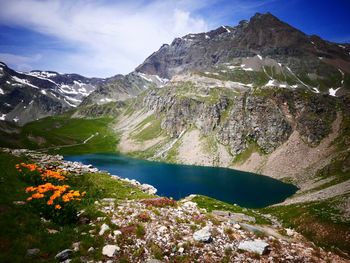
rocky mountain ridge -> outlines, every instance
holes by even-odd
[[[105,79],[92,78],[88,78],[75,74],[62,74],[51,71],[32,71],[27,73],[14,71],[8,67],[5,63],[0,63],[0,99],[1,103],[0,110],[0,117],[2,121],[7,121],[22,125],[28,122],[36,120],[40,118],[57,114],[62,113],[70,109],[77,107],[85,97],[95,90],[96,86],[103,82]]]

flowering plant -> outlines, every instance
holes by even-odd
[[[77,206],[76,204],[85,196],[86,192],[81,192],[78,190],[73,190],[68,184],[61,184],[64,180],[65,183],[68,182],[67,173],[61,170],[56,170],[44,169],[34,164],[21,163],[16,165],[16,168],[27,182],[34,184],[35,185],[26,187],[25,192],[31,195],[27,198],[27,202],[29,202],[41,212],[44,216],[52,219],[57,222],[70,222],[76,219]]]

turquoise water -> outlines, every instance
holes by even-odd
[[[88,155],[66,156],[65,160],[78,161],[87,164],[91,164],[101,170],[105,170],[113,174],[124,178],[135,179],[142,183],[147,183],[152,185],[158,189],[157,194],[178,199],[182,198],[191,194],[200,194],[212,197],[217,199],[249,208],[259,208],[280,202],[295,193],[297,189],[294,185],[288,184],[282,182],[268,177],[226,168],[206,167],[186,165],[179,165],[135,159],[126,156],[115,154],[86,154]]]

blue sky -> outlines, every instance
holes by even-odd
[[[241,19],[248,19],[257,12],[270,12],[286,22],[298,28],[308,34],[316,34],[325,39],[337,42],[350,42],[350,0],[319,1],[309,0],[161,0],[148,1],[144,0],[127,1],[97,0],[49,0],[0,0],[0,59],[18,71],[28,71],[34,69],[53,70],[61,72],[73,72],[89,76],[107,77],[120,73],[129,73],[149,55],[160,47],[164,43],[169,43],[176,37],[180,37],[186,34],[207,31],[223,25],[236,25]]]

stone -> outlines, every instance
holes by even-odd
[[[13,204],[18,205],[24,205],[27,203],[23,201],[13,201]]]
[[[284,229],[286,230],[286,234],[291,237],[295,235],[295,231],[292,229],[288,228]]]
[[[89,253],[94,251],[96,249],[94,247],[90,247],[88,250]]]
[[[27,252],[27,256],[34,256],[40,253],[40,249],[36,248],[31,248],[33,249],[28,249]]]
[[[47,229],[47,232],[50,234],[55,234],[59,232],[58,230],[52,229]]]
[[[108,256],[108,257],[112,257],[121,249],[118,246],[114,245],[105,245],[102,250],[102,254]]]
[[[178,252],[182,254],[184,252],[184,248],[182,247],[180,247],[178,251]]]
[[[249,241],[243,241],[239,243],[238,248],[239,249],[250,252],[260,254],[258,255],[262,255],[266,252],[269,245],[269,244],[261,240],[255,239],[257,240]]]
[[[113,231],[113,235],[116,236],[123,234],[122,233],[122,232],[118,230],[114,230],[116,231]]]
[[[80,243],[81,242],[76,242],[72,244],[72,247],[75,252],[79,251]]]
[[[194,240],[202,242],[210,242],[212,238],[211,237],[210,228],[208,225],[200,230],[196,231],[193,235]]]
[[[100,237],[101,236],[105,234],[104,233],[110,229],[108,225],[104,223],[101,227],[100,231],[99,232]]]
[[[145,262],[147,263],[162,263],[162,261],[155,259],[150,259]]]
[[[232,226],[236,229],[240,229],[242,227],[238,224],[236,224]]]
[[[55,258],[59,261],[61,262],[66,260],[70,258],[69,257],[73,254],[73,250],[69,249],[66,249],[62,251],[57,254],[56,254]]]

